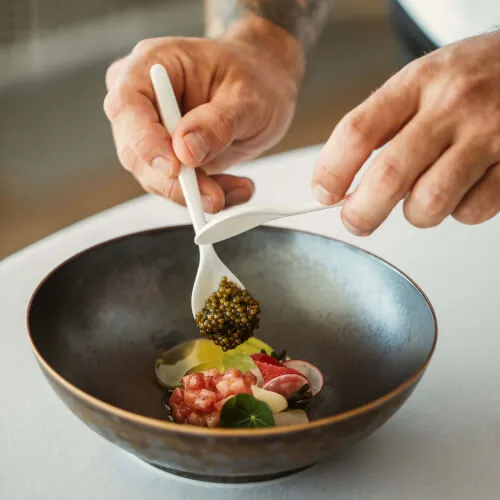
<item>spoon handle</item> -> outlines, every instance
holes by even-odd
[[[175,95],[167,72],[163,66],[159,64],[155,64],[150,71],[150,75],[155,93],[162,122],[169,133],[172,136],[178,124],[181,119],[181,115]],[[204,226],[205,220],[198,183],[196,175],[195,169],[183,165],[179,175],[179,179],[188,210],[196,233]]]
[[[318,211],[325,210],[337,207],[343,206],[344,200],[343,200],[338,203],[330,206],[324,205],[316,201],[307,202],[303,204],[293,208],[289,208],[288,210],[280,209],[278,206],[274,211],[276,218],[281,218],[290,216],[303,214]]]

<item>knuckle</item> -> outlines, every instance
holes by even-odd
[[[159,123],[155,123],[139,131],[135,134],[132,142],[132,146],[136,152],[136,153],[145,163],[151,163],[158,152],[166,148],[170,149],[169,137],[165,128]]]
[[[452,85],[448,91],[449,100],[454,103],[462,100],[469,95],[470,89],[470,85],[468,79],[465,77],[459,77],[454,80]]]
[[[361,146],[367,143],[369,139],[369,134],[368,119],[363,112],[353,110],[344,117],[338,124],[338,131],[343,139],[344,138],[356,147],[357,146]]]
[[[144,39],[136,43],[131,52],[132,56],[141,58],[148,57],[155,53],[159,48],[170,48],[174,45],[182,45],[183,38],[168,36],[170,37],[162,37],[150,38]]]
[[[413,82],[417,81],[421,84],[424,84],[430,81],[436,72],[436,66],[432,54],[429,54],[413,61],[406,66],[406,73],[409,81]]]
[[[481,89],[483,85],[481,79],[468,75],[465,73],[461,73],[455,77],[451,86],[447,93],[447,97],[445,100],[445,105],[456,106],[461,103],[474,97]]]
[[[154,44],[154,39],[144,39],[140,41],[133,47],[132,53],[138,55],[142,55],[148,53],[153,47],[155,43]]]
[[[412,210],[405,210],[406,218],[414,225],[418,227],[432,227],[441,223],[444,218],[448,215],[447,211],[449,200],[444,188],[436,186],[417,189],[412,193],[410,206],[412,206]]]
[[[140,129],[133,134],[130,140],[130,147],[135,151],[137,155],[145,159],[150,155],[152,143],[150,135],[149,130],[145,129]]]
[[[107,117],[110,121],[114,121],[124,109],[132,103],[134,99],[134,89],[124,83],[117,85],[106,94],[103,105],[104,111]]]
[[[118,71],[118,66],[120,65],[120,61],[118,60],[119,61],[114,61],[107,69],[105,75],[105,80],[106,86],[109,90],[112,87]]]
[[[323,185],[328,188],[329,193],[333,196],[335,202],[341,198],[350,183],[350,179],[348,175],[344,174],[333,165],[326,160],[320,160],[318,163],[314,180],[319,182]]]
[[[121,99],[120,92],[116,90],[110,90],[106,95],[104,100],[103,105],[104,112],[108,120],[112,121],[116,119],[123,107],[123,100]]]
[[[376,161],[373,167],[377,185],[376,189],[381,191],[393,198],[401,198],[405,193],[407,188],[407,184],[403,169],[400,164],[399,161],[386,155],[381,155]]]
[[[466,136],[465,140],[467,149],[474,151],[479,156],[485,153],[491,156],[493,160],[497,160],[500,156],[500,110],[492,113],[490,109],[486,114],[471,121],[465,130]]]
[[[467,157],[474,158],[480,158],[485,154],[492,154],[495,150],[495,145],[493,140],[496,133],[492,128],[492,124],[485,121],[483,122],[475,122],[470,124],[470,126],[465,129],[461,141],[465,150],[468,154]]]

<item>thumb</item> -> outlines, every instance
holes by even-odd
[[[173,149],[178,159],[184,164],[195,167],[208,163],[231,145],[234,140],[244,138],[251,125],[253,117],[251,112],[243,113],[243,107],[241,103],[222,102],[214,100],[209,103],[201,105],[191,110],[183,117],[176,130],[172,139]]]

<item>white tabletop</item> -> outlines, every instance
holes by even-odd
[[[157,198],[143,197],[75,225],[36,244],[0,263],[0,354],[0,500],[162,499],[201,499],[212,493],[219,499],[326,499],[494,499],[500,495],[500,293],[500,217],[479,227],[466,227],[450,220],[433,230],[417,230],[406,224],[399,207],[382,228],[369,239],[356,239],[342,228],[335,210],[289,219],[287,225],[333,236],[359,245],[390,261],[414,278],[429,296],[437,311],[440,333],[437,351],[423,380],[406,405],[382,428],[335,463],[325,463],[293,477],[266,484],[247,486],[216,486],[182,480],[153,469],[104,440],[78,421],[58,399],[43,378],[31,353],[25,327],[25,313],[30,294],[43,276],[62,260],[91,245],[115,236],[149,228],[187,222],[185,210]],[[271,197],[287,200],[308,199],[311,167],[318,149],[311,148],[259,161],[245,170],[257,180],[256,202],[269,201]]]

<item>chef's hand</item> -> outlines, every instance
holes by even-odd
[[[342,199],[356,174],[373,150],[392,140],[375,159],[342,209],[342,218],[346,227],[357,235],[369,235],[380,225],[399,201],[404,199],[404,213],[408,221],[415,226],[424,228],[438,225],[449,215],[466,224],[478,224],[495,216],[500,211],[500,31],[465,40],[438,50],[411,63],[390,79],[378,90],[339,122],[320,154],[313,177],[313,189],[319,201],[330,205]]]
[[[111,123],[118,156],[124,168],[132,173],[145,189],[180,203],[184,202],[178,178],[181,162],[191,167],[204,167],[196,170],[205,210],[213,214],[226,206],[246,202],[253,194],[253,183],[248,179],[219,173],[231,165],[254,157],[280,140],[288,128],[292,118],[303,68],[302,50],[298,42],[284,30],[260,18],[248,16],[248,20],[237,23],[219,40],[187,38],[160,38],[141,41],[128,56],[114,63],[109,69],[106,76],[108,91],[104,104],[105,112]],[[157,63],[163,64],[167,71],[184,115],[172,138],[159,122],[159,118],[149,74],[150,68]]]

